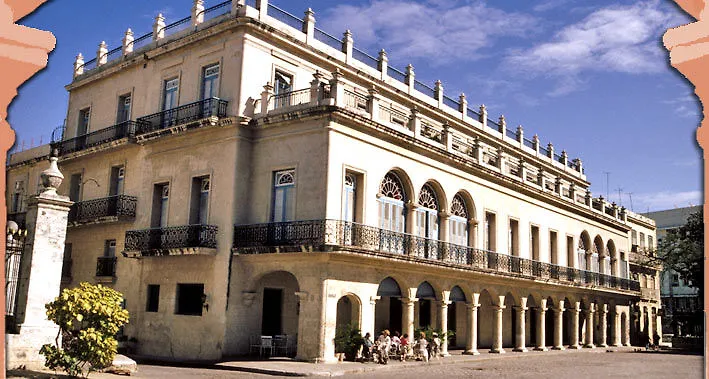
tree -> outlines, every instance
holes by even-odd
[[[699,293],[699,298],[702,298],[703,288],[704,233],[703,210],[701,210],[690,215],[687,220],[686,224],[675,230],[668,231],[666,237],[659,243],[657,258],[664,264],[665,268],[673,270],[689,281],[691,287],[697,288]]]
[[[48,319],[56,323],[60,329],[54,345],[46,344],[41,348],[40,353],[45,356],[47,367],[54,370],[61,369],[70,375],[75,376],[83,375],[87,376],[90,372],[107,367],[111,364],[117,351],[117,342],[115,337],[121,326],[127,323],[129,318],[128,312],[122,308],[123,298],[122,294],[110,288],[100,285],[92,285],[88,283],[80,283],[79,288],[65,289],[53,302],[46,304],[47,314]],[[61,334],[63,340],[60,347],[59,338]]]

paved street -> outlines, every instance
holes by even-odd
[[[644,352],[633,352],[628,349],[609,353],[602,349],[576,351],[512,353],[501,355],[482,354],[476,357],[471,357],[455,355],[446,359],[435,360],[427,364],[419,362],[406,363],[392,362],[386,366],[372,364],[348,363],[325,365],[278,361],[258,362],[230,362],[208,367],[178,367],[141,364],[135,378],[270,378],[283,376],[274,374],[278,372],[290,376],[342,376],[354,378],[399,378],[403,375],[424,378],[436,377],[499,378],[546,378],[553,377],[572,378],[577,375],[598,378],[634,378],[653,379],[680,378],[685,379],[702,378],[703,356],[696,355]],[[94,374],[90,377],[102,379],[118,377],[111,374]],[[49,378],[57,376],[43,375],[23,375],[22,377]],[[273,374],[245,372],[264,370]],[[7,377],[20,377],[15,371]]]

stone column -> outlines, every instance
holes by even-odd
[[[518,352],[526,352],[528,351],[525,345],[525,337],[526,339],[525,328],[526,323],[525,317],[526,311],[528,308],[524,306],[515,306],[514,309],[516,314],[517,320],[515,338],[515,346],[513,351]]]
[[[314,39],[315,18],[313,10],[309,7],[304,13],[303,24],[303,28],[302,32],[306,34],[306,43],[311,44]]]
[[[73,77],[75,78],[77,76],[83,74],[84,70],[84,61],[83,56],[80,52],[76,57],[75,59],[74,66],[74,73]]]
[[[621,327],[623,327],[623,338],[625,341],[625,346],[631,346],[630,337],[630,317],[629,314],[626,318],[625,324]]]
[[[193,0],[193,6],[191,10],[191,18],[192,26],[196,26],[204,22],[204,0]]]
[[[332,77],[330,81],[330,94],[334,101],[333,105],[338,106],[344,106],[344,84],[342,81],[343,74],[337,69],[331,73]]]
[[[386,51],[383,49],[379,52],[378,59],[378,71],[379,69],[381,75],[379,79],[384,80],[388,75],[388,59]]]
[[[130,28],[128,28],[125,33],[124,37],[122,40],[122,54],[125,55],[129,54],[129,53],[133,52],[133,48],[134,34]]]
[[[352,51],[353,53],[353,43],[354,45],[352,34],[349,29],[343,33],[342,44],[342,50],[345,55],[345,63],[350,64],[353,58]]]
[[[6,334],[6,368],[15,368],[23,365],[28,369],[44,369],[44,357],[38,353],[43,344],[54,344],[60,327],[47,319],[45,304],[51,302],[60,294],[61,274],[69,208],[72,203],[68,197],[57,194],[56,190],[64,179],[57,166],[57,157],[53,156],[50,159],[50,167],[41,173],[42,191],[29,199],[26,221],[27,229],[27,239],[21,258],[19,280],[17,291],[16,321],[19,326],[19,334]]]
[[[449,295],[448,291],[444,291],[443,299],[439,303],[439,322],[441,333],[440,337],[442,341],[441,352],[441,356],[449,356],[448,349],[448,340],[447,336],[448,328],[448,305],[452,302],[448,301]]]
[[[477,349],[478,319],[478,308],[481,306],[478,302],[479,297],[479,293],[474,293],[472,302],[466,304],[467,311],[467,322],[468,330],[465,350],[463,354],[470,355],[478,355],[480,354]]]
[[[490,353],[497,353],[501,354],[505,352],[503,348],[502,336],[503,322],[503,312],[506,307],[504,304],[504,296],[499,296],[499,303],[493,306],[494,311],[493,334],[493,344]]]
[[[580,349],[579,342],[579,322],[580,306],[580,302],[575,302],[571,310],[572,318],[572,328],[569,349]]]
[[[156,17],[153,26],[153,33],[152,35],[153,41],[156,41],[164,38],[165,33],[164,30],[166,25],[165,23],[165,19],[161,13],[159,13]]]
[[[449,242],[449,225],[450,213],[443,210],[438,212],[439,226],[439,232],[438,230],[439,237],[439,241],[445,242]],[[450,252],[444,245],[439,247],[439,255],[443,261],[449,260],[450,256]]]
[[[380,106],[379,105],[379,92],[373,85],[368,91],[369,95],[368,100],[368,110],[370,115],[370,119],[375,122],[379,121]]]
[[[99,66],[103,65],[107,63],[108,55],[108,49],[107,45],[105,41],[102,41],[99,45],[98,49],[97,50],[96,61],[96,65]]]
[[[408,93],[410,94],[413,92],[414,88],[415,78],[415,74],[414,67],[410,64],[406,66],[405,79],[405,83],[407,84],[408,88]]]
[[[382,297],[378,296],[370,296],[370,304],[371,310],[370,315],[372,320],[366,323],[363,317],[362,333],[368,332],[373,336],[375,336],[376,318],[376,302]]]
[[[599,347],[607,347],[607,323],[608,305],[603,303],[600,308],[600,340]]]
[[[613,326],[614,334],[612,344],[612,346],[618,347],[621,346],[621,335],[622,331],[621,320],[621,315],[616,306],[615,311],[614,309],[613,323],[612,328]]]
[[[541,299],[538,309],[537,325],[536,326],[537,330],[536,337],[536,346],[535,350],[542,351],[548,351],[548,349],[545,345],[546,339],[546,312],[548,308],[546,307],[547,299]]]
[[[402,333],[408,333],[410,341],[415,340],[414,331],[414,306],[417,299],[414,297],[404,297],[401,299],[402,303]]]
[[[563,343],[563,322],[564,302],[562,299],[558,304],[557,308],[554,309],[554,343],[553,350],[565,350]]]
[[[584,348],[595,348],[593,335],[594,329],[594,320],[593,316],[594,312],[594,306],[591,302],[586,309],[586,336],[585,341]]]
[[[268,112],[269,108],[269,102],[274,89],[273,85],[269,82],[267,82],[263,87],[264,91],[262,91],[261,96],[261,108],[260,112],[261,116],[265,116]]]

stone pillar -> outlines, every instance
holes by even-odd
[[[499,124],[498,130],[501,134],[500,138],[504,139],[505,135],[506,125],[506,120],[504,115],[500,115],[499,119],[498,120],[498,126]]]
[[[629,314],[626,318],[625,324],[623,326],[623,338],[625,342],[625,346],[631,346],[630,335],[630,318]]]
[[[599,347],[607,347],[607,324],[608,304],[602,304],[599,309],[600,315],[600,336]]]
[[[570,309],[572,316],[572,326],[571,324],[572,329],[570,338],[570,342],[569,349],[580,349],[579,342],[579,324],[580,306],[580,302],[575,302],[572,309]]]
[[[97,48],[96,63],[97,67],[103,65],[107,62],[108,56],[108,50],[107,45],[105,41],[102,41],[99,45],[98,50]]]
[[[547,146],[548,155],[547,156],[548,158],[553,159],[554,155],[554,147],[552,143],[550,141]]]
[[[342,45],[342,52],[345,53],[345,62],[350,65],[352,61],[353,41],[352,34],[350,30],[346,30],[343,34]]]
[[[312,340],[319,340],[319,330],[317,331],[309,330],[309,319],[312,318],[314,312],[313,305],[308,292],[303,291],[295,292],[295,294],[299,300],[297,348],[297,354],[296,359],[301,360],[311,361],[313,357],[317,357],[317,350],[312,348],[320,344]]]
[[[493,343],[491,348],[490,353],[497,353],[501,354],[505,352],[502,346],[503,346],[502,329],[503,331],[503,312],[506,307],[504,304],[504,296],[499,296],[499,303],[493,306],[494,311],[493,334]]]
[[[414,68],[410,63],[406,68],[405,78],[405,82],[408,86],[408,93],[410,94],[414,91],[415,75]]]
[[[380,113],[378,90],[373,86],[369,90],[368,106],[368,110],[370,115],[370,119],[375,122],[379,122],[379,111]]]
[[[434,96],[438,103],[438,108],[441,108],[443,104],[444,89],[440,80],[437,80],[434,85]]]
[[[76,57],[75,59],[74,66],[74,72],[73,76],[74,78],[84,73],[84,61],[83,56],[80,52]]]
[[[273,84],[272,86],[270,82],[268,82],[263,86],[264,90],[261,94],[261,116],[265,116],[268,112],[269,108],[269,102],[274,89]]]
[[[653,328],[652,309],[651,306],[648,310],[646,317],[648,321],[648,326],[646,332],[646,333],[648,337],[648,341],[650,341],[650,343],[653,343],[654,330]],[[646,282],[647,284],[647,280],[646,278]]]
[[[537,154],[539,154],[540,146],[540,141],[538,135],[535,134],[533,137],[533,146],[536,153]]]
[[[518,125],[516,132],[516,138],[517,140],[520,144],[520,146],[523,146],[524,134],[523,126],[522,125]]]
[[[318,104],[321,96],[320,91],[322,80],[324,76],[317,70],[313,75],[313,79],[310,83],[310,105],[313,106],[319,105]]]
[[[133,47],[134,35],[131,29],[129,28],[128,28],[125,33],[124,37],[122,40],[122,54],[125,55],[129,54],[129,53],[133,52]]]
[[[467,326],[468,328],[467,333],[466,346],[465,350],[462,354],[471,355],[478,355],[480,354],[477,349],[478,321],[478,308],[480,307],[479,300],[480,293],[474,293],[472,302],[466,304],[467,311]]]
[[[381,74],[380,79],[384,81],[388,74],[388,59],[386,51],[383,49],[379,52],[378,61],[378,70],[379,70]]]
[[[362,328],[362,332],[364,333],[368,332],[372,335],[374,340],[376,331],[375,329],[376,325],[376,302],[382,297],[378,296],[371,296],[369,302],[371,309],[369,314],[370,314],[369,320],[365,323],[365,320],[363,316]]]
[[[19,326],[19,334],[6,334],[6,368],[13,369],[23,365],[28,369],[44,369],[44,357],[38,353],[43,344],[54,344],[60,328],[47,318],[45,304],[51,302],[60,294],[61,274],[69,208],[72,203],[68,197],[57,194],[56,190],[61,184],[63,177],[57,166],[57,157],[51,156],[50,167],[41,174],[42,189],[39,194],[29,198],[26,221],[28,235],[21,259],[20,276],[17,292],[16,320]]]
[[[441,356],[449,356],[448,349],[448,344],[449,342],[447,337],[448,327],[448,305],[452,302],[448,301],[450,293],[449,291],[443,291],[442,299],[439,303],[439,322],[441,333],[440,337],[442,341],[441,350]]]
[[[155,18],[155,20],[153,26],[153,31],[152,38],[153,36],[153,41],[156,41],[164,38],[165,20],[165,19],[161,13]]]
[[[421,135],[421,120],[418,114],[419,113],[418,109],[414,106],[415,107],[411,108],[411,113],[409,117],[409,126],[408,124],[409,129],[413,132],[415,137],[417,137]]]
[[[458,109],[461,113],[461,120],[466,121],[468,116],[467,115],[467,110],[468,104],[465,93],[461,93],[459,96],[459,109]]]
[[[417,338],[414,336],[414,306],[417,299],[414,297],[402,297],[402,333],[408,333],[410,342],[413,341]]]
[[[450,152],[452,151],[453,137],[453,132],[450,126],[446,120],[443,125],[442,138],[442,142],[445,146],[446,147],[446,151]]]
[[[479,108],[479,121],[482,125],[483,130],[487,126],[488,114],[487,110],[484,104],[482,104]]]
[[[546,314],[547,308],[546,304],[548,299],[541,299],[538,309],[537,325],[536,326],[537,330],[536,337],[537,340],[535,350],[540,351],[548,351],[548,349],[545,345],[546,339]]]
[[[513,351],[520,352],[526,352],[528,351],[525,345],[526,334],[525,333],[526,325],[525,321],[526,321],[525,315],[527,310],[526,303],[527,298],[522,297],[521,299],[521,305],[514,307],[517,319],[515,338],[515,346]]]
[[[259,19],[260,21],[264,20],[265,16],[267,15],[268,9],[268,0],[256,0],[255,5],[257,10],[258,8],[259,12]]]
[[[314,15],[314,11],[309,7],[304,13],[303,24],[303,28],[302,32],[306,34],[306,43],[311,44],[314,39],[314,35],[315,23],[316,21]]]
[[[204,22],[204,0],[193,0],[193,6],[191,10],[191,18],[192,26],[196,26]]]
[[[416,234],[417,226],[416,210],[418,207],[412,200],[408,200],[405,205],[405,212],[407,212],[407,217],[406,228],[405,232],[414,235]],[[405,253],[408,255],[412,253],[411,249]]]
[[[553,350],[565,350],[563,343],[563,322],[564,302],[562,299],[558,304],[557,308],[554,309],[554,343]]]
[[[343,74],[337,69],[331,74],[332,78],[330,81],[330,90],[331,98],[335,99],[333,105],[338,106],[342,106],[344,99],[344,83],[342,82],[342,78]]]
[[[586,312],[586,335],[585,339],[584,348],[591,348],[591,349],[595,348],[594,341],[594,319],[593,315],[595,311],[593,303],[589,303]]]
[[[612,328],[613,326],[614,333],[613,337],[612,346],[618,347],[622,345],[621,340],[622,331],[621,320],[621,314],[618,310],[617,305],[614,311],[613,322]]]

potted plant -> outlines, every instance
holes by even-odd
[[[353,361],[356,359],[359,349],[363,342],[361,331],[350,324],[337,326],[335,340],[334,338],[336,358],[337,357],[339,361],[345,359],[349,361]]]

